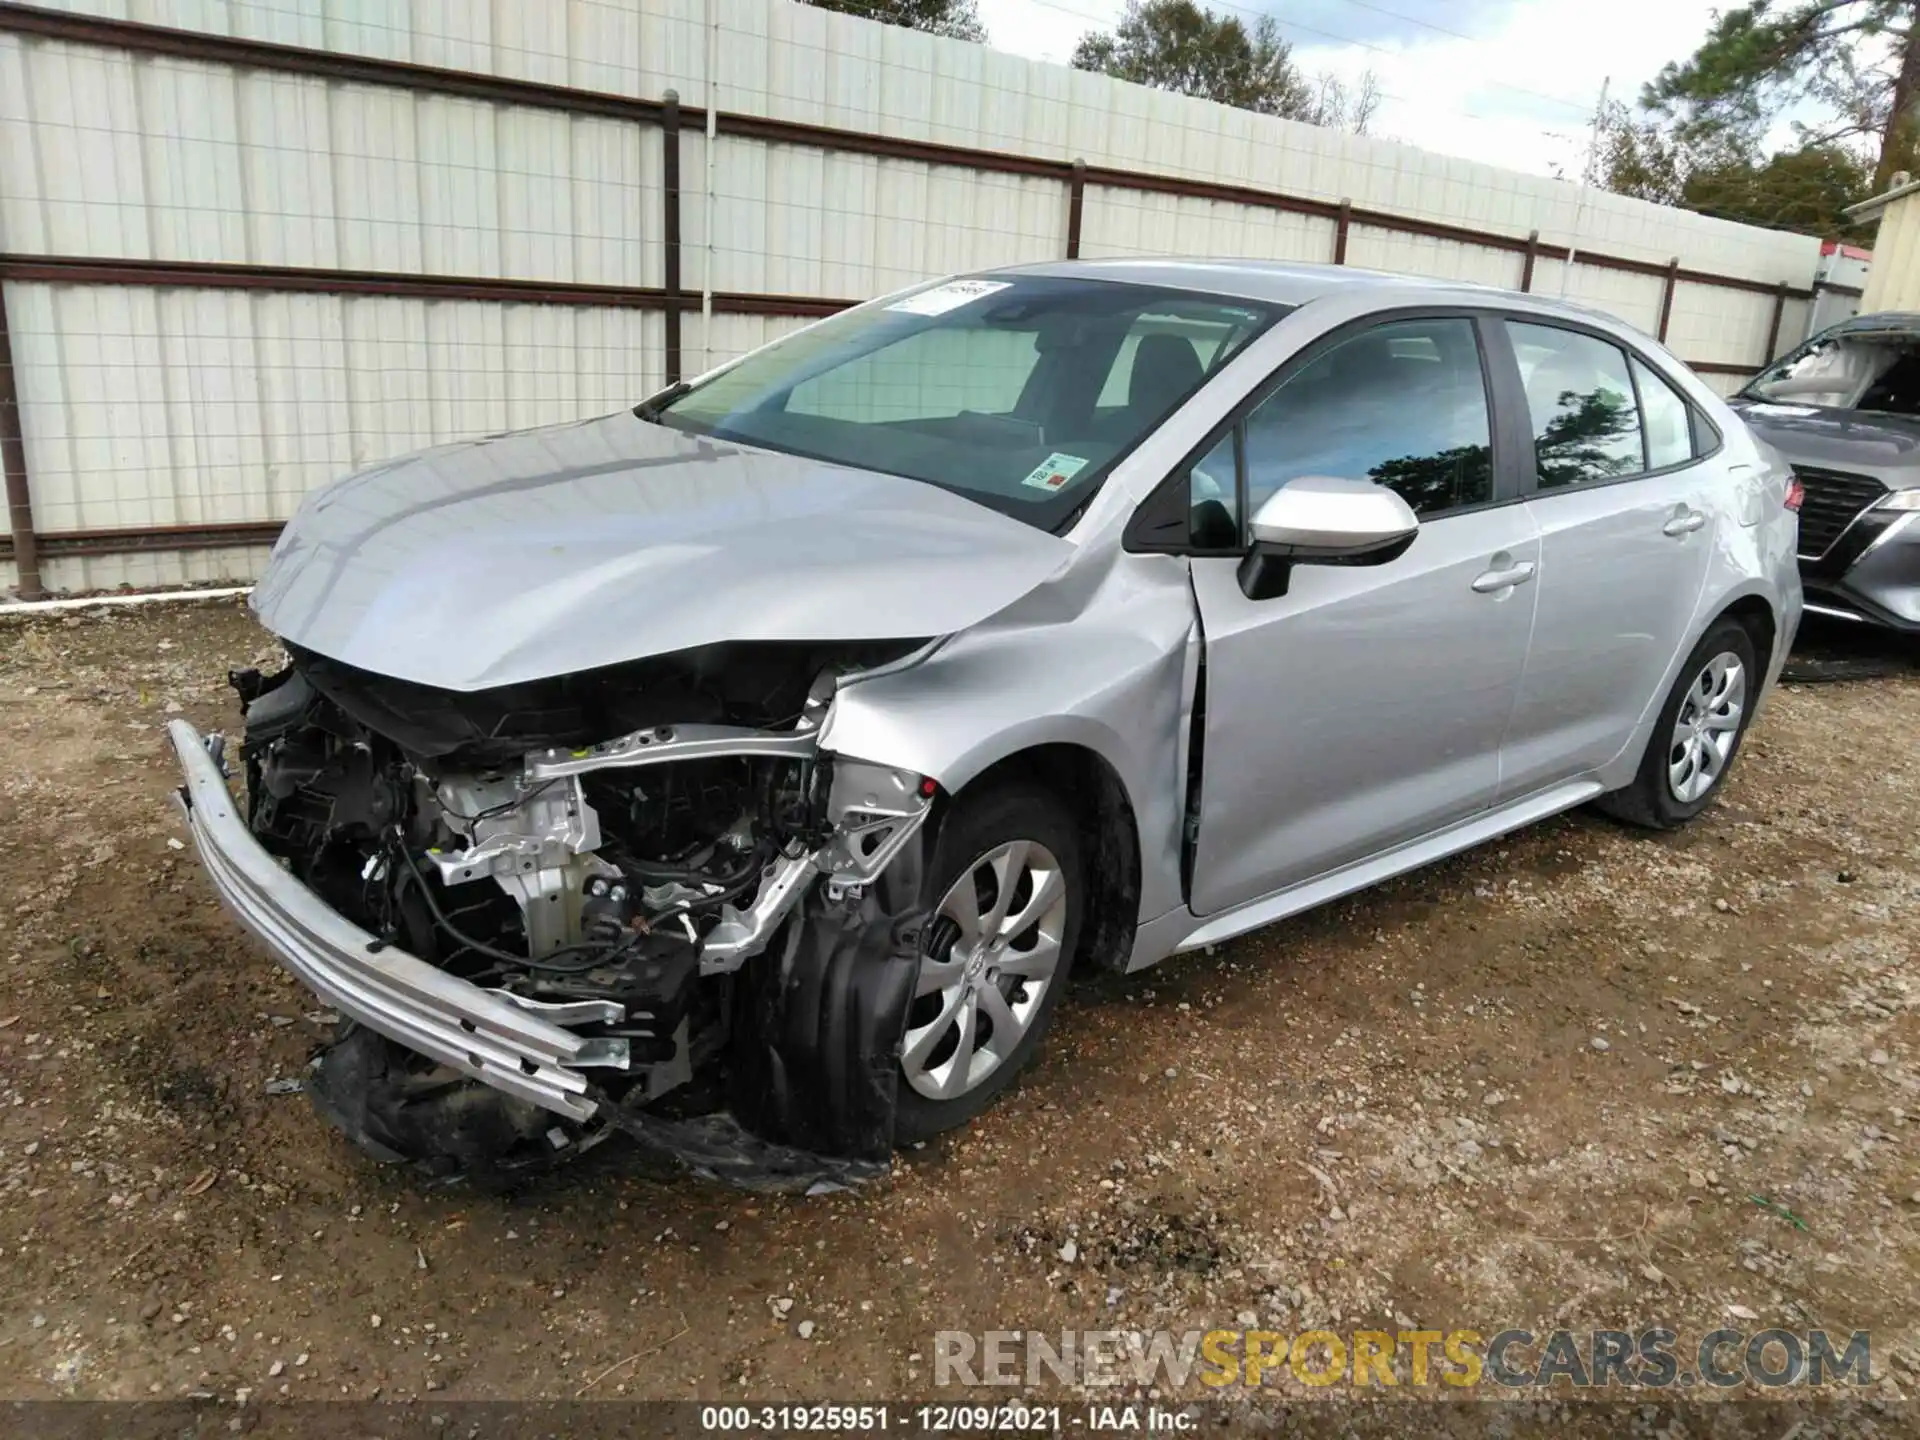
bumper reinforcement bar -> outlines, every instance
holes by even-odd
[[[199,732],[177,719],[167,726],[186,781],[177,793],[196,846],[222,903],[289,971],[339,1012],[418,1052],[521,1099],[575,1120],[591,1118],[598,1108],[582,1068],[628,1066],[628,1044],[624,1039],[583,1037],[385,943],[339,914],[288,872],[258,843],[245,824]]]

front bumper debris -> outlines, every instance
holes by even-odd
[[[227,789],[225,779],[196,729],[176,719],[167,726],[185,779],[177,794],[200,857],[223,904],[283,965],[334,1009],[380,1034],[496,1089],[573,1120],[586,1121],[599,1109],[587,1071],[603,1067],[626,1069],[629,1060],[626,1040],[579,1036],[479,987],[445,973],[354,925],[292,876],[254,839]]]

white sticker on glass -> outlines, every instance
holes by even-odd
[[[890,311],[930,316],[940,315],[1010,287],[1009,283],[983,280],[956,280],[916,293],[885,307]]]
[[[1048,491],[1059,491],[1088,463],[1086,459],[1061,452],[1054,452],[1023,479],[1022,485]]]

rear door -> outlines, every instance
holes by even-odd
[[[1185,479],[1195,537],[1219,551],[1193,555],[1191,571],[1206,647],[1198,835],[1190,889],[1192,909],[1208,915],[1321,874],[1481,811],[1494,800],[1500,743],[1518,692],[1531,624],[1539,539],[1498,444],[1475,317],[1455,314],[1377,320],[1330,336],[1284,369],[1266,396],[1194,463]],[[1298,565],[1284,596],[1250,601],[1237,579],[1246,519],[1279,487],[1309,474],[1370,479],[1399,491],[1422,521],[1407,553],[1376,566]]]
[[[1658,698],[1668,667],[1688,637],[1727,500],[1716,494],[1717,471],[1697,458],[1690,407],[1651,367],[1609,336],[1558,322],[1509,319],[1504,326],[1533,433],[1534,489],[1526,504],[1542,535],[1533,643],[1502,762],[1501,797],[1505,800],[1586,773],[1614,758],[1628,744],[1643,713]]]

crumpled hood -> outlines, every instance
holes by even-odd
[[[687,435],[622,414],[427,450],[343,479],[312,496],[286,527],[251,601],[262,622],[282,639],[364,670],[465,692],[544,678],[723,641],[840,641],[932,637],[968,628],[1023,596],[1063,565],[1074,549],[1067,541],[929,484]]]
[[[1732,407],[1758,436],[1779,450],[1790,462],[1873,475],[1896,487],[1920,477],[1920,424],[1895,417],[1782,403],[1738,401]]]

